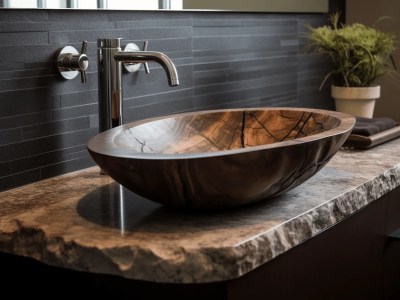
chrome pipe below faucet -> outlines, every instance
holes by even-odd
[[[121,38],[114,39],[102,39],[98,40],[98,81],[99,103],[99,128],[100,132],[110,129],[117,126],[122,125],[122,76],[121,63],[116,61],[114,57],[117,52],[121,50],[120,46]]]
[[[166,72],[168,80],[170,86],[175,86],[179,85],[178,73],[173,63],[169,57],[163,53],[150,51],[121,51],[121,42],[122,38],[113,38],[109,39],[98,39],[98,78],[99,100],[99,125],[100,133],[117,126],[122,125],[123,100],[122,81],[122,63],[132,63],[157,62],[163,67]]]

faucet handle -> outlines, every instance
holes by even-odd
[[[150,72],[150,70],[147,62],[145,62],[143,63],[145,70],[145,71],[148,75]],[[148,41],[144,41],[143,50],[143,51],[147,51],[149,41],[148,43]]]
[[[86,70],[88,67],[89,61],[87,55],[86,56],[87,50],[87,41],[83,41],[82,43],[81,52],[78,58],[78,63],[79,67],[78,71],[80,72],[81,76],[81,82],[84,83],[86,82]]]
[[[81,76],[81,82],[84,83],[86,82],[86,70],[89,64],[89,60],[86,54],[87,48],[87,41],[83,41],[80,54],[74,47],[67,46],[59,50],[57,58],[57,64],[58,70],[61,76],[66,79],[74,79],[80,72]]]
[[[147,62],[144,62],[140,63],[123,63],[124,70],[130,73],[137,72],[140,68],[141,64],[143,64],[145,69],[145,71],[148,75],[150,72],[150,70]],[[141,51],[139,47],[134,43],[128,43],[125,47],[123,51],[133,51],[133,52],[137,51]],[[148,44],[149,42],[144,40],[143,49],[142,51],[147,51]]]

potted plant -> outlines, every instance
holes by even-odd
[[[335,100],[336,110],[358,116],[367,117],[372,118],[376,99],[380,98],[380,85],[374,85],[375,80],[386,73],[393,64],[389,64],[388,60],[395,49],[395,34],[380,31],[373,27],[368,27],[360,23],[356,23],[349,25],[338,25],[339,21],[340,13],[336,12],[330,16],[331,26],[324,26],[316,28],[309,27],[308,38],[310,46],[317,52],[327,56],[332,68],[323,80],[320,89],[330,77],[333,81],[331,89],[331,95]]]

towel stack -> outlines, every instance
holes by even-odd
[[[379,133],[397,126],[398,124],[397,122],[390,118],[386,117],[376,118],[372,118],[356,117],[356,123],[352,131],[352,134],[355,134],[365,136],[371,136],[375,134]]]
[[[391,140],[400,136],[400,127],[398,123],[392,119],[387,117],[375,118],[370,118],[356,117],[356,123],[350,135],[346,141],[343,146],[346,147],[365,149],[373,147],[380,144]]]

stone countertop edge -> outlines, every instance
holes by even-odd
[[[235,228],[214,226],[205,226],[209,233],[194,232],[196,215],[187,233],[182,226],[182,238],[179,230],[167,234],[148,231],[129,238],[111,235],[119,231],[92,223],[76,213],[77,202],[92,188],[113,184],[112,179],[99,176],[97,167],[71,173],[0,193],[0,251],[33,258],[48,264],[76,270],[117,275],[127,278],[156,282],[173,283],[203,283],[230,280],[241,276],[333,226],[400,185],[400,139],[365,151],[340,150],[321,171],[308,181],[267,204],[260,204],[247,216],[239,213],[234,221],[229,214],[215,217],[227,222],[235,222]],[[231,236],[233,230],[248,232],[237,239]],[[254,219],[259,210],[258,216],[268,225],[258,226]],[[170,215],[179,219],[179,213],[166,212],[164,216]],[[60,230],[65,219],[71,223]],[[157,233],[164,245],[157,244]],[[179,220],[170,222],[179,227]],[[181,216],[187,221],[192,217]],[[69,200],[63,195],[71,195]],[[306,201],[303,206],[299,201]],[[215,241],[221,240],[219,246]],[[271,222],[267,220],[270,214]]]
[[[400,185],[400,163],[392,168],[384,172],[375,178],[324,203],[272,228],[256,237],[237,246],[237,252],[242,251],[248,253],[254,251],[255,254],[252,262],[247,260],[242,262],[244,268],[235,274],[233,278],[241,276],[248,272],[282,254],[294,247],[323,232],[384,195]],[[255,249],[269,249],[265,252],[255,251]]]

